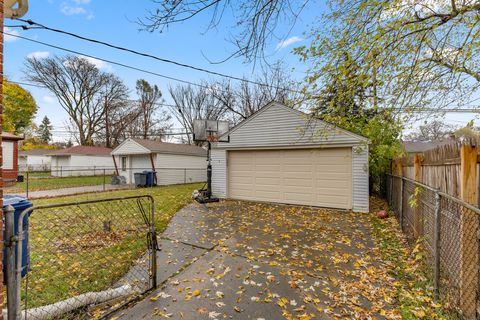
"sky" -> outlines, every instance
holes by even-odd
[[[232,32],[233,16],[227,12],[224,21],[213,30],[206,30],[210,19],[210,11],[184,23],[173,25],[163,32],[150,32],[142,30],[137,21],[147,16],[147,11],[155,8],[155,4],[150,0],[123,1],[113,0],[30,0],[29,10],[24,19],[31,19],[42,24],[143,52],[239,77],[245,76],[249,77],[260,71],[258,65],[246,64],[242,58],[231,59],[221,64],[213,64],[209,62],[222,60],[231,54],[236,48],[227,40]],[[175,66],[69,37],[44,30],[24,30],[6,27],[5,32],[26,37],[60,46],[80,52],[193,82],[214,78],[201,72]],[[326,8],[321,0],[313,2],[306,8],[293,28],[285,24],[280,26],[276,32],[277,37],[270,40],[265,53],[270,62],[282,61],[294,79],[302,80],[308,67],[291,51],[298,45],[309,45],[309,40],[305,38],[305,33]],[[5,39],[4,68],[7,79],[23,82],[27,81],[24,71],[25,58],[31,56],[39,57],[64,56],[64,52],[6,35]],[[23,86],[32,93],[39,107],[35,120],[38,125],[44,116],[48,116],[54,127],[54,141],[68,140],[69,136],[65,127],[68,117],[57,101],[56,97],[46,89]],[[173,81],[127,69],[100,61],[91,60],[102,70],[112,72],[122,78],[131,91],[131,99],[135,98],[134,88],[136,80],[142,78],[158,85],[164,94],[165,102],[171,102],[168,92],[168,87],[178,84]],[[447,114],[445,122],[455,125],[463,125],[475,116],[468,114]],[[5,25],[19,25],[18,21],[6,19]],[[413,123],[413,127],[417,126],[422,122]],[[174,127],[179,128],[178,124],[174,122]]]

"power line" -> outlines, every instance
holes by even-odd
[[[94,59],[133,70],[144,73],[179,82],[203,88],[204,89],[212,89],[208,86],[173,77],[150,71],[118,62],[83,53],[78,51],[69,49],[37,40],[36,40],[22,36],[9,33],[0,30],[3,34],[35,43],[39,44],[59,50]]]
[[[421,113],[431,112],[438,113],[480,113],[480,106],[469,106],[472,108],[443,108],[439,109],[431,108],[415,108],[407,110],[400,108],[393,108],[393,110],[398,111],[410,112]],[[8,82],[21,85],[37,87],[42,88],[47,88],[41,85],[30,83],[22,82],[11,80],[7,80]],[[156,105],[169,107],[174,108],[178,108],[179,106],[171,104],[163,103],[153,103]],[[219,110],[224,108],[219,107],[215,107],[211,106],[210,109],[217,109]],[[137,100],[128,99],[124,101],[133,102],[137,102]],[[191,107],[182,107],[182,109],[194,109]]]
[[[17,19],[18,20],[28,24],[38,26],[34,29],[43,29],[54,32],[67,35],[78,39],[105,46],[115,49],[141,56],[149,58],[166,63],[186,68],[229,79],[254,84],[260,86],[273,88],[279,90],[285,90],[297,93],[301,92],[263,83],[234,76],[219,72],[214,71],[169,59],[160,57],[147,53],[109,43],[103,41],[85,37],[78,34],[54,28],[49,27],[31,20]],[[11,26],[14,27],[20,27],[25,30],[31,29],[31,27],[25,26]]]

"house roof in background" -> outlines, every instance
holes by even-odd
[[[23,140],[24,138],[20,136],[18,136],[14,134],[6,132],[2,132],[1,137],[3,138],[1,139],[8,140]]]
[[[201,147],[192,145],[184,144],[169,143],[157,141],[148,140],[132,138],[132,140],[154,153],[182,154],[190,155],[205,156],[207,155],[207,151]]]
[[[51,149],[34,149],[30,150],[24,151],[19,151],[19,156],[42,156],[47,155],[59,150]]]
[[[447,139],[428,141],[402,141],[402,143],[407,153],[422,153],[440,146],[446,145],[456,142],[454,141],[456,140],[447,138]]]
[[[75,146],[69,148],[57,150],[56,150],[48,155],[53,156],[60,156],[65,155],[63,156],[74,155],[80,155],[103,156],[109,156],[113,149],[104,147],[86,146]]]

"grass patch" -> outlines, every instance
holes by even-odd
[[[373,234],[376,242],[380,249],[382,258],[388,265],[390,274],[398,281],[394,284],[398,288],[396,298],[397,304],[403,319],[451,319],[445,313],[441,304],[436,304],[433,300],[433,286],[431,273],[426,263],[426,258],[423,252],[420,244],[416,244],[413,249],[409,247],[400,229],[398,222],[390,211],[390,217],[386,219],[379,219],[372,213],[370,217]],[[377,199],[372,199],[371,204],[374,213],[388,206],[383,200]]]
[[[135,200],[124,200],[85,205],[61,207],[57,209],[43,209],[35,211],[30,218],[30,244],[32,271],[29,275],[28,307],[42,306],[63,300],[83,293],[104,290],[120,280],[140,258],[145,258],[147,230]],[[90,200],[143,195],[151,195],[155,202],[155,222],[158,232],[162,232],[173,215],[184,206],[192,201],[191,194],[194,189],[199,188],[201,184],[188,184],[144,189],[123,190],[92,194],[33,200],[34,206]]]
[[[68,177],[53,177],[46,175],[48,176],[39,176],[35,177],[29,176],[28,188],[30,192],[31,191],[49,190],[73,187],[91,186],[98,185],[103,185],[104,180],[104,176],[90,176]],[[5,189],[6,191],[11,192],[26,192],[27,184],[25,175],[25,181],[16,183],[16,185]],[[105,181],[108,185],[110,182],[110,176],[106,176]]]

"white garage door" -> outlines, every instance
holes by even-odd
[[[263,201],[348,209],[352,209],[352,161],[351,148],[334,148],[328,149],[275,150],[255,151],[229,151],[228,162],[229,198],[244,200]]]

